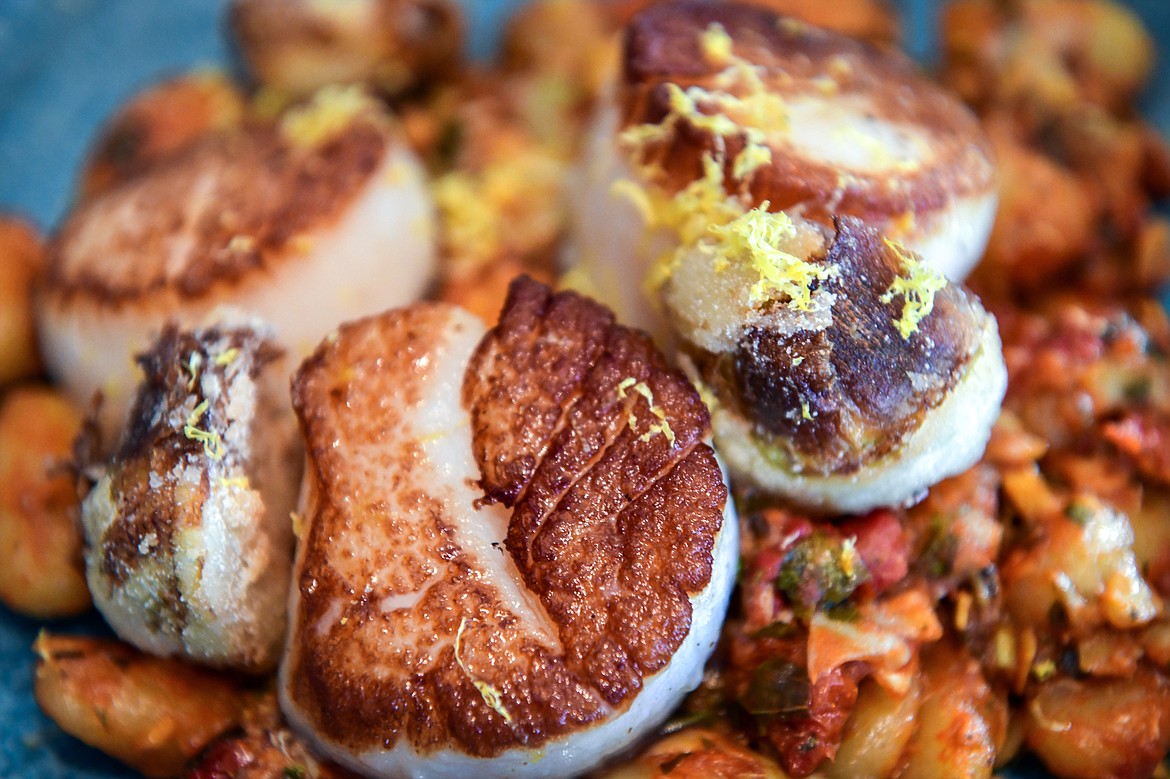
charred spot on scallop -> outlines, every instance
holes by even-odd
[[[703,235],[694,245],[681,247],[671,256],[660,297],[686,363],[708,397],[716,443],[733,476],[811,510],[850,513],[912,500],[933,483],[966,469],[981,456],[1006,387],[1006,371],[995,322],[974,297],[907,249],[856,218],[838,217],[831,232],[798,217],[756,209]]]
[[[886,293],[903,273],[904,251],[858,220],[844,217],[836,219],[837,235],[824,261],[840,271],[820,288],[835,297],[829,326],[816,330],[778,328],[759,324],[746,330],[721,374],[733,377],[739,407],[760,433],[778,445],[790,447],[791,454],[809,470],[821,473],[851,473],[894,450],[929,410],[937,406],[963,375],[978,344],[978,330],[968,326],[974,315],[967,293],[951,283],[933,293],[931,314],[916,322],[913,336],[905,339],[899,327],[907,301]]]
[[[611,314],[588,300],[523,279],[514,283],[499,325],[487,335],[474,315],[448,305],[422,304],[345,325],[304,364],[294,380],[294,402],[307,443],[308,467],[289,647],[282,671],[282,706],[294,727],[334,760],[375,776],[458,776],[474,767],[509,775],[571,775],[585,770],[654,726],[698,680],[704,659],[713,647],[733,578],[735,521],[726,519],[727,491],[707,437],[708,413],[683,376],[669,369],[643,336],[613,325]]]

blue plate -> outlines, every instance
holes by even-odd
[[[76,171],[100,123],[137,90],[161,77],[204,65],[236,65],[222,32],[223,0],[0,0],[0,212],[16,210],[48,229],[58,222],[72,199]],[[32,699],[32,643],[39,625],[0,608],[0,777],[19,779],[118,779],[136,776],[113,761],[63,734],[39,712]],[[524,0],[465,0],[474,56],[487,57],[495,46],[501,21]],[[902,0],[904,28],[910,52],[928,64],[934,58],[934,33],[942,3],[931,0]],[[1145,100],[1144,110],[1163,131],[1170,131],[1170,67],[1164,61]],[[1170,3],[1165,0],[1131,0],[1131,4],[1163,44],[1163,51],[1170,51]],[[1003,773],[1008,779],[1040,779],[1047,774],[1030,762]],[[103,629],[96,617],[52,626],[57,630],[95,632]]]

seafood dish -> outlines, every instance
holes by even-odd
[[[88,744],[136,776],[195,779],[404,779],[411,777],[949,779],[1166,777],[1170,738],[1170,321],[1163,299],[1170,278],[1170,145],[1138,109],[1154,66],[1155,40],[1137,14],[1115,0],[951,0],[939,4],[940,64],[930,72],[903,52],[897,6],[883,0],[546,0],[513,8],[492,63],[464,58],[476,16],[455,0],[228,0],[221,19],[237,68],[173,74],[142,87],[105,120],[77,174],[69,211],[45,234],[17,214],[0,214],[0,609],[41,627],[20,670],[53,735],[46,760],[63,744]]]

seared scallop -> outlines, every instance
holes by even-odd
[[[233,0],[230,11],[230,24],[241,54],[255,78],[264,86],[299,96],[332,83],[364,82],[388,95],[395,96],[439,76],[450,76],[461,62],[462,24],[458,3],[447,0]]]
[[[708,395],[717,445],[735,478],[814,511],[848,513],[910,502],[939,480],[967,469],[982,456],[1006,388],[1006,372],[996,323],[975,297],[901,246],[855,218],[839,217],[833,230],[787,215],[756,210],[709,232],[692,247],[678,250],[662,289],[662,300],[682,351]]]
[[[279,684],[283,708],[293,726],[331,759],[375,777],[572,776],[590,769],[655,727],[697,682],[718,636],[737,564],[737,531],[720,468],[707,443],[708,413],[684,375],[670,369],[645,336],[616,325],[606,309],[573,293],[556,294],[523,277],[514,284],[497,327],[486,334],[477,318],[448,304],[421,304],[343,326],[302,367],[294,380],[294,401],[308,449],[303,529],[295,570],[289,644]]]
[[[689,1],[654,6],[637,15],[628,27],[621,75],[611,100],[599,111],[588,146],[575,217],[576,247],[569,260],[582,262],[600,294],[622,320],[661,333],[661,320],[652,302],[656,260],[708,222],[733,218],[748,209],[795,210],[827,226],[835,215],[858,216],[918,253],[952,279],[961,280],[978,260],[993,222],[996,200],[989,146],[974,116],[903,57],[762,9],[739,4]]]
[[[244,99],[238,88],[226,75],[215,70],[192,73],[151,85],[132,97],[108,122],[99,135],[80,175],[81,197],[91,197],[111,189],[197,142],[204,135],[240,125],[245,115]]]
[[[136,379],[134,360],[168,319],[194,326],[221,303],[248,310],[274,325],[279,342],[294,356],[306,355],[324,334],[345,319],[409,302],[424,292],[434,267],[433,212],[420,165],[379,108],[356,88],[328,88],[307,105],[289,110],[277,125],[218,134],[111,191],[85,202],[69,217],[56,239],[42,283],[38,314],[42,348],[50,372],[78,403],[88,407],[97,391],[103,394],[102,427],[110,435],[123,423]]]
[[[285,390],[286,372],[278,349],[259,325],[216,325],[192,332],[168,326],[140,361],[145,373],[127,431],[82,506],[87,580],[96,606],[121,638],[154,655],[186,657],[203,664],[260,673],[275,667],[283,641],[293,540],[289,515],[296,499],[299,448]]]

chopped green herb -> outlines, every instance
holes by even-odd
[[[1094,513],[1092,507],[1082,502],[1074,500],[1069,504],[1065,510],[1065,516],[1077,524],[1082,526],[1088,523],[1092,518]]]
[[[776,715],[786,717],[807,716],[810,702],[811,688],[806,669],[781,658],[773,658],[762,663],[753,673],[751,685],[740,699],[741,705],[752,715]]]
[[[851,539],[838,539],[822,533],[815,533],[798,542],[788,553],[783,562],[775,584],[799,610],[803,610],[806,616],[817,609],[831,609],[841,604],[863,583],[869,579],[869,572],[856,550]]]

